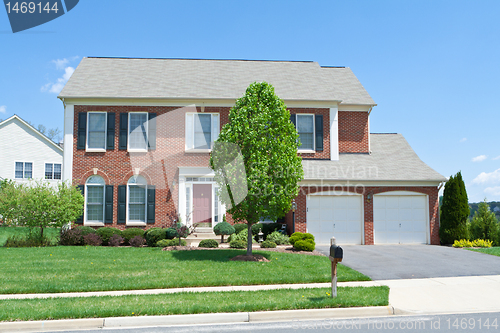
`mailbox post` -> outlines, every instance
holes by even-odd
[[[343,249],[339,246],[336,245],[336,242],[335,237],[332,237],[330,243],[330,253],[329,258],[331,262],[332,266],[332,290],[331,294],[332,298],[337,296],[337,264],[338,262],[342,262],[343,256]]]

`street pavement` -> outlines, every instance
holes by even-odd
[[[344,251],[342,264],[358,271],[368,276],[374,280],[407,279],[472,276],[489,275],[500,275],[500,257],[462,249],[443,246],[425,245],[379,245],[375,246],[341,245]],[[329,246],[317,246],[317,250],[329,256]]]

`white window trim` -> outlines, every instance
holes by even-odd
[[[313,128],[313,149],[306,148],[302,148],[298,147],[298,153],[301,154],[312,153],[316,153],[315,149],[316,145],[315,139],[316,135],[315,130],[315,114],[307,113],[300,113],[296,114],[296,129],[298,134],[298,126],[299,120],[298,122],[299,116],[312,116],[313,120],[312,126]]]
[[[62,162],[45,162],[44,165],[44,170],[43,179],[47,181],[62,181]],[[54,176],[55,172],[54,171],[54,165],[55,165],[57,164],[61,165],[61,179],[55,179]],[[48,179],[47,179],[45,174],[46,172],[46,164],[52,164],[52,178]]]
[[[24,180],[35,179],[34,174],[34,162],[32,161],[15,161],[14,164],[14,180]],[[16,168],[15,170],[16,163],[23,163],[23,177],[21,178],[16,178]],[[32,171],[32,177],[30,178],[26,178],[25,175],[25,165],[26,163],[30,163],[32,164],[32,168],[31,173]]]
[[[144,188],[145,194],[145,202],[144,221],[130,220],[129,214],[130,206],[129,208],[130,190],[130,186],[140,186],[136,184],[129,184],[130,178],[126,186],[127,191],[126,196],[126,225],[129,226],[146,226],[147,224],[147,199],[148,201],[147,194],[147,190],[148,186],[146,184]]]
[[[84,202],[85,207],[84,212],[84,226],[103,226],[106,224],[104,223],[105,217],[105,210],[106,202],[105,204],[106,192],[106,185],[95,184],[88,184],[86,180],[84,187],[85,185],[84,197],[85,201]],[[103,187],[103,220],[102,222],[98,221],[88,221],[88,186],[98,186]]]
[[[207,113],[191,112],[187,112],[185,118],[185,152],[190,153],[208,153],[212,151],[212,147],[207,149],[208,148],[191,148],[187,146],[187,138],[189,134],[192,139],[193,145],[194,147],[194,115],[211,115],[211,141],[210,145],[212,146],[217,139],[220,133],[220,113],[214,112],[216,113]],[[193,124],[191,133],[188,133],[188,116],[193,116]],[[217,118],[218,126],[216,131],[214,131],[214,120],[215,116]]]
[[[128,115],[128,124],[127,129],[128,133],[127,134],[127,151],[130,152],[147,152],[148,150],[149,136],[149,112],[129,112]],[[131,128],[130,123],[131,115],[133,114],[145,114],[146,116],[145,128],[146,134],[146,146],[144,149],[130,148],[130,134]]]
[[[91,112],[87,112],[86,141],[85,139],[86,152],[106,152],[107,140],[107,112],[101,111],[93,111]],[[105,115],[104,120],[105,118],[104,131],[104,148],[89,148],[88,145],[89,138],[90,118],[90,114],[97,114],[100,113]]]

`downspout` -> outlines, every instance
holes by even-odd
[[[371,143],[370,126],[370,119],[369,117],[371,112],[373,108],[371,105],[368,111],[368,136],[369,154],[370,156],[372,152],[371,149]]]

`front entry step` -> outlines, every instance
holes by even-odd
[[[221,236],[217,235],[216,236],[210,228],[210,232],[198,232],[197,228],[196,231],[192,234],[187,237],[186,240],[188,246],[198,246],[198,245],[202,240],[207,239],[213,239],[219,242],[220,242],[220,240]],[[225,236],[225,240],[226,240],[228,236]]]

